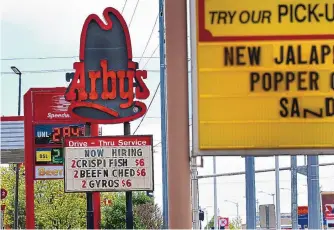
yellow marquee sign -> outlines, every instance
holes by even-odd
[[[203,0],[199,0],[199,2],[204,2],[204,15],[205,29],[209,31],[214,37],[225,36],[256,36],[271,35],[275,36],[280,35],[323,35],[328,33],[333,30],[334,17],[333,0],[305,0],[301,1],[291,0]]]
[[[291,0],[224,0],[197,0],[197,5],[192,7],[192,20],[196,21],[192,29],[193,35],[197,38],[192,45],[194,71],[193,76],[194,152],[199,155],[272,155],[275,151],[280,154],[305,154],[334,153],[334,0],[296,2]],[[245,15],[249,15],[249,22],[244,22]]]

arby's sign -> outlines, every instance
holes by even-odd
[[[75,62],[73,66],[75,71],[71,78],[73,78],[67,89],[65,96],[66,101],[70,102],[69,113],[74,117],[85,120],[87,122],[103,124],[112,124],[128,122],[139,118],[145,114],[147,110],[146,105],[140,101],[148,98],[150,93],[144,81],[147,77],[147,71],[143,70],[138,70],[138,63],[132,61],[132,54],[131,41],[127,25],[123,17],[116,9],[109,7],[104,10],[103,14],[106,24],[95,14],[89,15],[83,26],[80,41],[79,62]]]
[[[145,135],[143,136],[109,136],[87,137],[75,137],[65,138],[64,145],[65,192],[83,192],[130,191],[153,191],[154,182],[153,179],[153,158],[152,135]]]

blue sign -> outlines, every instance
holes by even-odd
[[[301,229],[303,229],[307,228],[308,224],[308,214],[304,214],[302,215],[298,215],[298,225],[302,226],[301,227]]]

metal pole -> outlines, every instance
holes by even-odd
[[[0,210],[0,228],[3,229],[4,229],[3,226],[3,211]]]
[[[294,230],[298,229],[298,202],[297,179],[297,157],[295,156],[291,156],[291,211],[292,225],[292,229]]]
[[[276,190],[276,229],[281,229],[281,222],[280,199],[280,185],[279,168],[279,156],[275,156],[275,172]]]
[[[20,116],[21,112],[20,114],[21,108],[21,96],[22,92],[21,87],[22,89],[22,85],[21,72],[19,75],[19,88],[18,103],[18,116]]]
[[[210,228],[208,227],[209,221],[208,212],[206,208],[206,229]]]
[[[166,126],[167,126],[166,111],[166,92],[165,69],[165,38],[164,31],[165,33],[164,16],[164,0],[159,0],[159,35],[160,57],[160,94],[161,100],[160,98],[161,104],[161,133],[162,155],[162,189],[163,197],[162,195],[163,201],[163,229],[168,229],[168,167],[167,163],[168,161],[167,144],[167,140],[166,135],[167,131]]]
[[[19,195],[19,173],[20,169],[19,167],[19,163],[17,163],[15,167],[15,188],[14,207],[14,229],[18,229],[18,215],[19,203],[18,199]],[[21,106],[21,102],[22,86],[21,73],[18,73],[19,77],[18,100],[18,116],[20,116]]]
[[[93,193],[91,192],[86,192],[86,196],[87,212],[87,229],[94,229],[94,219],[93,202]],[[85,136],[90,136],[91,134],[91,125],[90,123],[86,123],[85,130]]]
[[[322,197],[321,192],[322,194],[322,186],[320,186],[319,196],[320,206],[320,223],[321,229],[323,229],[324,221],[323,208]]]
[[[214,229],[218,229],[218,223],[217,206],[217,179],[216,177],[212,178],[214,179]],[[217,157],[213,156],[213,173],[216,174],[216,158]]]
[[[246,156],[245,159],[245,164],[246,184],[246,228],[249,229],[256,229],[256,209],[255,180],[255,167],[254,160],[255,160],[253,156]]]
[[[238,227],[237,225],[238,229],[240,227],[239,224],[240,219],[239,218],[239,205],[240,204],[236,203],[237,211],[237,221]]]
[[[196,157],[192,157],[191,165],[192,181],[192,200],[193,218],[193,229],[198,229],[200,228],[199,213],[199,202],[198,187],[197,170],[196,161]]]
[[[134,227],[133,212],[132,197],[132,193],[131,191],[127,191],[126,194],[126,228],[129,229],[133,229]],[[129,122],[125,122],[124,125],[124,135],[131,135],[130,124]]]
[[[308,166],[308,198],[308,212],[309,220],[308,229],[320,229],[321,227],[320,220],[321,222],[320,213],[320,207],[319,176],[318,156],[308,156],[307,160]]]

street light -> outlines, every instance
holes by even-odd
[[[224,200],[224,202],[229,202],[235,204],[237,209],[237,221],[239,221],[239,206],[238,202],[234,202],[229,200]]]
[[[20,116],[21,106],[21,87],[22,83],[21,78],[22,73],[21,72],[17,67],[13,66],[11,66],[11,68],[15,74],[17,74],[19,77],[19,87],[18,91],[19,89],[18,102],[18,116]]]
[[[18,195],[19,179],[19,163],[17,163],[15,169],[16,176],[15,179],[15,188],[14,207],[14,229],[18,229],[18,199],[19,193]],[[19,89],[18,96],[18,116],[20,116],[21,106],[21,83],[22,85],[21,77],[22,73],[21,72],[17,67],[13,66],[11,66],[11,68],[15,74],[17,74],[19,77],[19,86],[18,91]]]
[[[275,204],[275,194],[273,193],[268,193],[263,191],[259,191],[259,193],[262,193],[267,195],[272,196],[273,200],[273,204]]]

